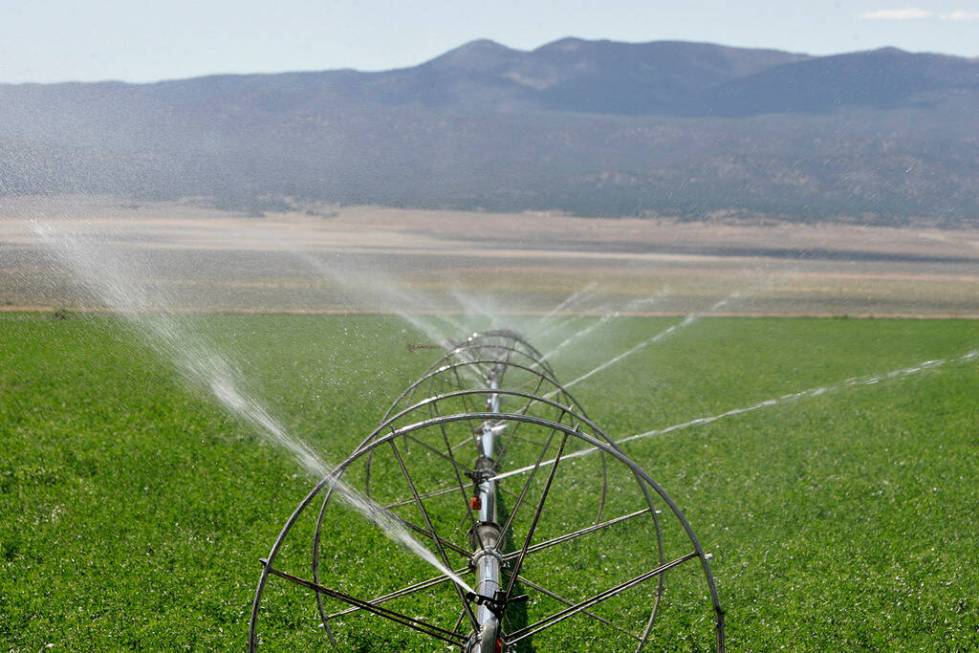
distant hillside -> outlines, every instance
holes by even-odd
[[[277,205],[283,197],[329,202],[497,210],[558,210],[591,215],[678,215],[693,218],[719,211],[801,220],[838,219],[899,223],[921,218],[948,224],[979,223],[979,61],[887,49],[825,57],[682,42],[631,44],[568,38],[525,53],[488,41],[472,42],[416,67],[373,73],[338,71],[208,77],[140,85],[117,83],[0,85],[0,193],[105,192],[160,198],[201,196],[222,205],[251,209]]]

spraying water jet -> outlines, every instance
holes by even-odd
[[[33,225],[34,231],[80,279],[88,292],[125,320],[137,336],[164,358],[172,362],[184,379],[194,387],[205,389],[225,410],[248,425],[266,441],[287,452],[311,476],[324,479],[345,505],[355,510],[381,529],[387,537],[410,551],[466,591],[471,591],[468,585],[456,574],[447,568],[396,519],[364,495],[335,475],[328,464],[303,440],[292,435],[248,389],[237,367],[202,335],[189,328],[186,321],[179,318],[164,296],[152,297],[145,287],[135,281],[138,277],[133,266],[93,240],[77,238],[57,231],[49,225],[38,222]]]

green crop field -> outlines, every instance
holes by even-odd
[[[979,346],[979,325],[975,321],[717,318],[701,320],[578,384],[572,389],[593,418],[613,436],[624,436],[720,413],[819,386],[830,390],[623,445],[678,502],[709,552],[726,616],[730,651],[979,650],[979,359],[962,357]],[[226,413],[111,318],[14,312],[0,317],[0,651],[243,650],[259,564],[286,518],[313,483],[293,461]],[[430,349],[408,350],[422,338],[392,316],[224,316],[186,317],[226,352],[274,414],[331,462],[338,462],[373,428],[393,398],[439,355]],[[622,317],[565,350],[552,362],[559,377],[569,381],[678,320]],[[263,650],[327,650],[309,594],[295,587],[268,613],[268,624],[282,639],[266,639]],[[670,602],[684,600],[683,591],[666,595],[663,619],[648,650],[702,650],[710,646],[710,614],[701,603],[689,621],[670,617]],[[345,636],[353,651],[442,650],[430,643],[418,649],[375,619],[359,617],[360,633]],[[936,358],[944,363],[916,372],[836,388],[838,382],[908,368]],[[607,651],[586,621],[571,621],[580,650]],[[350,513],[348,526],[352,540],[374,527]],[[391,569],[367,569],[364,575],[396,573]],[[558,343],[552,333],[540,348]]]

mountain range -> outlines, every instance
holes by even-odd
[[[565,38],[526,52],[486,40],[474,41],[417,66],[381,72],[345,70],[253,75],[222,75],[144,84],[114,82],[0,85],[0,194],[88,192],[160,199],[195,197],[224,206],[258,211],[291,203],[372,203],[395,206],[511,211],[556,210],[585,215],[660,215],[694,219],[718,214],[791,220],[840,220],[894,224],[923,221],[948,225],[979,224],[979,60],[885,49],[827,56],[684,42],[626,43]]]

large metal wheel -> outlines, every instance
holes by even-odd
[[[614,444],[560,384],[541,354],[515,332],[490,330],[446,346],[445,355],[397,398],[376,429],[328,476],[315,485],[286,522],[264,563],[251,616],[249,645],[252,652],[263,642],[258,627],[267,610],[274,611],[278,637],[298,641],[308,634],[326,650],[439,650],[439,643],[464,651],[640,651],[656,642],[709,641],[716,650],[724,651],[724,617],[707,556],[681,510],[649,475]],[[352,528],[350,512],[332,491],[335,478],[359,487],[473,589],[461,587],[370,527]],[[309,615],[283,594],[290,585],[315,601],[316,635]],[[266,594],[272,577],[280,587],[281,607],[269,609]],[[675,616],[667,626],[660,617],[667,602]],[[665,601],[668,574],[679,589]]]

